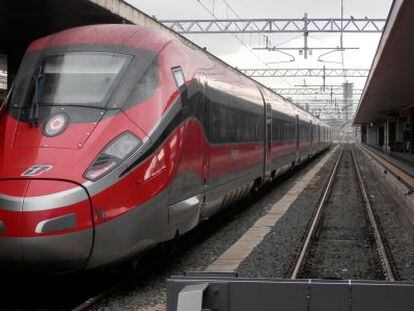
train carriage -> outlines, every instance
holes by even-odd
[[[58,273],[104,266],[138,255],[157,244],[184,234],[231,202],[246,195],[283,171],[329,146],[331,129],[308,113],[203,51],[161,31],[131,25],[101,25],[74,28],[35,41],[28,48],[11,91],[2,106],[0,120],[1,150],[0,171],[0,271],[28,270]]]

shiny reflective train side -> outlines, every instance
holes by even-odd
[[[23,60],[11,91],[0,111],[0,271],[42,271],[56,273],[95,268],[118,262],[140,254],[158,243],[170,240],[189,231],[202,221],[285,170],[329,146],[330,128],[308,113],[204,52],[160,31],[129,25],[98,25],[71,29],[37,40],[30,45]]]

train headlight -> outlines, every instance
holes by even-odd
[[[85,178],[91,181],[95,181],[104,176],[118,166],[142,145],[142,141],[131,132],[127,131],[117,137],[113,140],[104,148],[87,169],[84,174],[84,178]]]

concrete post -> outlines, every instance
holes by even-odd
[[[367,144],[373,146],[378,146],[379,144],[379,131],[377,126],[375,124],[374,126],[368,125],[367,128]]]
[[[390,149],[389,142],[389,121],[385,121],[384,126],[384,147],[383,145],[384,152],[389,153]]]

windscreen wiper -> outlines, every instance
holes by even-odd
[[[35,81],[35,87],[34,94],[31,106],[30,105],[29,124],[31,126],[38,126],[39,114],[39,101],[40,103],[43,96],[43,81],[44,77],[43,72],[43,67],[40,67],[37,74],[33,77]]]

